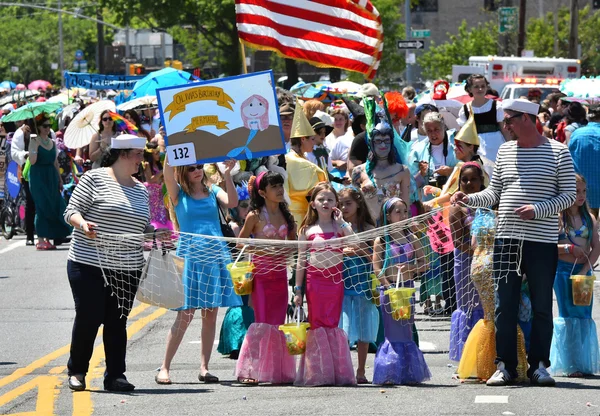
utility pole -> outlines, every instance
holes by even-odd
[[[105,56],[104,33],[104,25],[101,23],[102,19],[102,8],[98,6],[96,10],[97,28],[98,50],[97,64],[98,72],[102,74],[105,72]]]
[[[570,5],[570,23],[569,44],[569,48],[568,57],[572,59],[578,59],[578,12],[579,14],[578,5],[578,0],[571,0]]]
[[[517,56],[522,57],[525,43],[525,33],[526,11],[526,0],[520,0],[519,7],[519,20],[518,39]]]
[[[559,1],[561,0],[555,0],[554,22],[554,31],[556,35],[555,34],[554,41],[554,56],[557,57],[559,53],[558,28],[558,23],[559,5],[560,7]]]
[[[124,59],[125,63],[124,68],[125,66],[124,72],[125,76],[129,75],[129,64],[128,60],[129,56],[129,24],[127,24],[125,32],[126,39],[125,44],[125,55]]]
[[[405,31],[406,35],[405,36],[406,40],[410,40],[411,36],[411,27],[412,23],[411,14],[411,0],[405,0]],[[410,50],[406,50],[406,84],[411,86],[412,82],[412,64],[409,64],[408,61]]]
[[[64,75],[64,56],[63,33],[62,15],[61,10],[61,0],[58,0],[57,4],[58,14],[58,18],[59,40],[59,68],[61,84],[61,88],[64,88],[65,84]]]

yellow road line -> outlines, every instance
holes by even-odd
[[[0,380],[0,388],[1,388],[42,367],[66,354],[70,351],[70,343],[64,346],[31,363],[25,367],[19,368],[9,375],[1,379]],[[131,311],[129,318],[135,317],[146,309],[151,306],[147,304],[140,304]]]
[[[67,368],[66,366],[58,366],[53,368],[47,373],[52,374],[60,374],[64,372]]]
[[[25,413],[25,414],[48,415],[54,415],[54,404],[59,391],[58,386],[62,383],[57,375],[53,376],[45,375],[36,377],[24,384],[8,392],[2,396],[0,396],[0,407],[14,400],[20,396],[28,392],[37,388],[38,392],[37,394],[36,409],[35,413]]]
[[[103,376],[103,368],[99,367],[104,357],[104,346],[101,344],[95,348],[90,363],[90,370],[86,382],[88,386],[88,390],[78,392],[73,394],[73,416],[87,416],[92,414],[93,410],[93,405],[91,397],[91,381],[99,378]],[[166,309],[161,308],[146,316],[139,319],[127,328],[127,334],[129,339],[151,322],[157,319],[166,313]]]

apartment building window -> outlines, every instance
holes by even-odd
[[[419,0],[416,5],[413,6],[413,11],[418,12],[438,12],[438,0]]]
[[[499,0],[484,0],[484,10],[489,11],[495,11],[499,8],[498,7]]]

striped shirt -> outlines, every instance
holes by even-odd
[[[505,142],[499,149],[493,176],[488,188],[481,192],[469,196],[469,205],[476,207],[490,207],[499,203],[498,228],[496,238],[512,238],[545,243],[558,243],[558,214],[572,205],[576,198],[575,175],[571,156],[566,146],[552,139],[539,146],[531,148],[519,147],[516,141]],[[534,219],[526,221],[520,219],[515,210],[525,205],[533,205],[535,214]]]
[[[144,261],[141,236],[149,222],[149,196],[146,188],[143,184],[138,182],[132,187],[122,186],[109,175],[107,168],[100,168],[87,172],[82,176],[71,197],[64,215],[65,220],[69,222],[72,215],[79,213],[87,221],[98,225],[97,230],[100,236],[95,239],[89,239],[81,229],[75,228],[68,259],[77,262],[93,266],[105,268],[132,270],[142,268]],[[123,237],[103,237],[103,234],[138,234],[138,239],[131,236]]]

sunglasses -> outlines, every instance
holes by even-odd
[[[391,144],[391,139],[374,139],[373,142],[376,145],[380,145],[384,144],[388,145]]]
[[[520,117],[525,113],[518,113],[511,116],[504,118],[504,120],[503,120],[506,125],[510,125],[513,123],[513,119]]]
[[[103,123],[104,122],[110,121],[113,120],[109,117],[105,117],[107,118],[102,118]]]
[[[456,140],[455,141],[455,147],[460,150],[464,148],[466,146],[472,146],[471,144],[460,142],[462,141]]]
[[[248,202],[240,202],[239,205],[240,208],[248,208],[249,206]]]
[[[46,128],[50,128],[51,126],[50,124],[46,123],[43,124],[39,127]]]
[[[201,165],[192,166],[187,168],[187,172],[190,173],[191,173],[197,170],[203,170],[203,164],[199,164]]]

